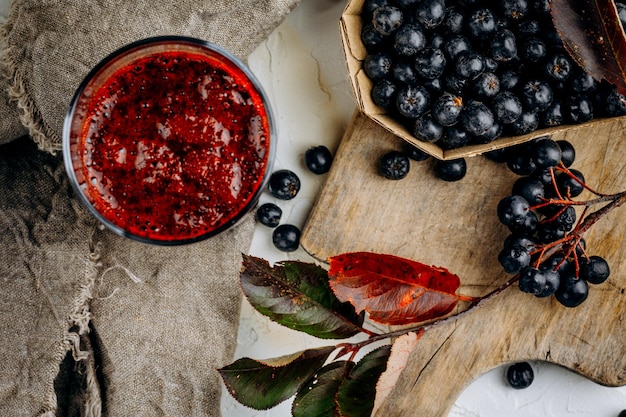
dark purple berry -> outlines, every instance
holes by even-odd
[[[376,8],[373,12],[372,23],[377,31],[383,35],[388,36],[395,32],[402,25],[404,18],[403,12],[398,7],[387,5]]]
[[[606,260],[599,256],[593,256],[588,257],[588,259],[584,259],[581,263],[580,277],[588,282],[592,284],[600,284],[606,281],[610,275],[610,269],[608,264]]]
[[[450,182],[458,181],[465,177],[467,171],[467,167],[466,162],[464,158],[457,158],[459,159],[447,160],[437,160],[434,167],[434,172],[436,177],[440,179],[445,181]]]
[[[479,53],[472,51],[462,51],[456,56],[455,63],[455,69],[457,74],[462,77],[473,80],[484,71],[485,63],[484,57]]]
[[[371,80],[376,81],[382,79],[386,77],[390,74],[393,63],[391,56],[389,54],[382,52],[367,55],[363,62],[363,69],[365,73]]]
[[[532,156],[535,163],[538,168],[546,168],[556,166],[561,160],[561,149],[556,141],[553,140],[548,137],[543,137],[535,141],[532,147]]]
[[[522,223],[529,212],[529,208],[530,206],[527,200],[521,196],[517,195],[510,195],[500,200],[497,206],[497,216],[501,223],[507,226]]]
[[[444,21],[446,8],[445,0],[423,0],[417,4],[415,8],[415,15],[417,19],[425,28],[430,29],[436,28],[438,26]]]
[[[521,135],[533,132],[537,129],[539,123],[538,118],[538,113],[535,111],[525,111],[520,115],[521,116],[509,125],[513,133],[517,135]]]
[[[537,79],[532,79],[523,84],[521,97],[522,103],[527,109],[540,112],[546,110],[552,102],[553,98],[553,90],[547,82]]]
[[[524,389],[530,386],[534,380],[534,373],[531,365],[527,362],[521,362],[510,365],[507,369],[506,375],[507,381],[512,388],[517,389]]]
[[[275,197],[282,200],[289,200],[294,198],[298,194],[301,185],[299,177],[292,171],[286,169],[282,169],[272,173],[269,180],[268,188],[271,194]]]
[[[445,149],[455,149],[460,148],[469,144],[471,140],[471,136],[464,130],[458,126],[451,126],[446,128],[445,129],[443,135],[440,142],[440,146]]]
[[[556,54],[544,64],[544,69],[546,74],[548,78],[554,80],[558,82],[562,82],[568,79],[572,70],[573,65],[571,61],[568,57],[563,54]]]
[[[499,62],[506,62],[511,60],[517,56],[517,44],[515,35],[509,29],[498,29],[492,38],[490,44],[490,57]]]
[[[265,203],[258,207],[256,214],[256,219],[262,224],[269,227],[275,227],[279,225],[282,214],[282,210],[276,204],[272,203]]]
[[[570,167],[573,163],[575,159],[576,155],[575,149],[573,145],[569,142],[565,140],[558,140],[557,143],[561,151],[561,161],[565,167]]]
[[[547,47],[544,41],[537,37],[529,37],[522,43],[522,47],[520,52],[521,58],[525,59],[532,62],[538,62],[542,60],[546,57],[547,51]]]
[[[546,278],[543,272],[539,269],[531,266],[527,266],[519,272],[519,279],[518,283],[520,291],[534,295],[538,295],[544,291],[546,284]]]
[[[416,119],[414,125],[413,133],[416,138],[422,141],[427,142],[436,142],[442,137],[443,133],[443,127],[439,124],[437,120],[433,118],[432,114],[428,113],[421,116]]]
[[[570,197],[575,197],[581,194],[585,190],[583,185],[585,181],[584,175],[579,171],[575,169],[570,169],[570,172],[575,178],[572,177],[566,173],[559,173],[556,177],[556,183],[559,190],[562,195]]]
[[[405,147],[404,152],[409,158],[415,161],[424,161],[430,158],[430,154],[422,150],[410,143],[405,143]]]
[[[422,115],[427,110],[430,103],[430,95],[424,87],[417,85],[419,86],[407,86],[399,90],[396,97],[396,108],[400,115],[405,117],[414,119]]]
[[[463,101],[461,97],[450,94],[444,94],[435,101],[432,108],[433,117],[437,120],[440,125],[445,126],[451,126],[455,124],[459,118],[463,105]]]
[[[435,48],[426,48],[418,53],[417,52],[414,63],[415,68],[421,76],[427,79],[434,79],[440,76],[443,72],[446,66],[446,59],[443,52],[439,49]]]
[[[379,106],[387,110],[391,109],[395,109],[395,102],[397,93],[397,89],[396,85],[392,82],[386,79],[383,79],[376,82],[372,88],[371,97],[374,103]]]
[[[484,39],[490,36],[496,29],[496,19],[491,9],[485,7],[477,9],[470,14],[468,18],[468,28],[471,37],[477,39]]]
[[[405,178],[408,174],[410,167],[410,162],[408,157],[403,153],[399,151],[389,151],[380,158],[379,163],[379,172],[384,177],[391,180],[399,180]]]
[[[279,250],[285,252],[292,252],[298,249],[300,240],[301,232],[296,226],[289,224],[284,224],[275,228],[272,235],[272,241],[274,246]]]
[[[527,200],[530,205],[536,205],[542,203],[545,196],[545,188],[543,183],[539,180],[528,176],[524,176],[516,180],[513,186],[512,191],[513,194],[522,196],[523,198]]]
[[[515,122],[521,115],[523,110],[521,102],[516,95],[509,91],[503,91],[495,96],[492,103],[492,108],[496,118],[500,123],[507,124]]]
[[[463,35],[455,35],[448,39],[444,42],[443,47],[448,57],[453,60],[462,52],[471,50],[471,44],[468,38]]]
[[[589,288],[586,281],[571,274],[562,275],[559,288],[555,291],[555,297],[563,306],[571,308],[578,306],[587,299]]]
[[[306,150],[304,158],[305,158],[305,163],[308,169],[313,173],[319,175],[326,173],[329,171],[332,164],[333,158],[332,154],[326,146],[320,145],[309,148]]]
[[[483,72],[473,81],[472,92],[478,97],[482,99],[489,99],[495,97],[499,93],[500,89],[500,82],[498,78],[494,73],[490,72]]]
[[[486,105],[480,102],[473,102],[464,106],[460,116],[460,121],[464,129],[469,133],[476,136],[482,135],[489,131],[494,123],[494,118],[493,114]]]
[[[567,98],[567,116],[569,120],[573,123],[578,124],[587,122],[593,118],[593,105],[591,101],[585,96],[571,96]]]
[[[510,274],[517,274],[525,267],[529,266],[531,261],[531,257],[527,248],[521,245],[512,245],[502,249],[498,256],[498,260],[505,271]]]
[[[502,9],[504,17],[514,20],[520,20],[527,16],[529,9],[529,5],[527,0],[501,0],[500,2]]]
[[[396,31],[395,36],[394,49],[396,53],[402,56],[412,56],[426,47],[427,39],[422,26],[416,23],[404,25]]]

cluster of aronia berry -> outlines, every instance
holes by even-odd
[[[276,204],[272,202],[266,202],[258,207],[256,211],[256,220],[260,223],[266,226],[274,229],[272,233],[272,243],[279,251],[290,252],[297,250],[299,246],[301,233],[300,229],[295,225],[287,223],[280,224],[283,212],[281,208]],[[295,198],[299,192],[301,187],[301,183],[300,179],[296,173],[287,169],[280,169],[271,174],[268,184],[268,190],[272,196],[279,200],[285,201]],[[304,161],[309,171],[317,175],[323,174],[329,171],[333,158],[329,149],[322,145],[310,147],[305,153]]]
[[[611,84],[597,82],[571,60],[552,23],[548,0],[365,0],[361,14],[363,23],[361,37],[368,53],[362,64],[365,74],[373,81],[372,100],[403,124],[421,141],[437,143],[443,149],[457,148],[471,144],[486,144],[501,136],[511,136],[529,133],[539,128],[586,122],[597,116],[614,116],[626,114],[625,100]]]
[[[519,274],[519,289],[539,297],[553,296],[566,307],[576,307],[587,298],[590,284],[600,284],[608,278],[610,273],[609,265],[603,257],[588,254],[584,240],[579,232],[584,216],[577,220],[574,198],[579,196],[587,188],[582,172],[569,168],[575,160],[575,148],[568,141],[555,141],[546,136],[535,140],[487,155],[495,160],[506,163],[510,170],[520,176],[513,185],[511,194],[503,198],[497,206],[497,214],[501,223],[508,227],[511,233],[506,239],[497,259],[508,274]]]

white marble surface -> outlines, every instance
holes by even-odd
[[[270,97],[279,127],[279,143],[275,169],[288,168],[300,175],[303,185],[300,194],[292,201],[278,203],[284,210],[283,221],[302,227],[323,179],[308,173],[303,163],[303,154],[309,146],[323,144],[335,150],[355,109],[355,104],[348,81],[339,36],[338,21],[346,2],[342,0],[302,0],[300,5],[290,14],[284,22],[249,58],[249,65],[261,81]],[[533,363],[535,371],[535,382],[526,390],[515,390],[508,387],[504,378],[505,368],[495,369],[480,377],[464,390],[449,413],[449,417],[569,417],[616,417],[621,410],[626,408],[626,388],[610,388],[600,386],[560,367],[544,363]],[[268,358],[290,353],[309,347],[329,344],[303,334],[282,328],[255,312],[244,299],[243,304],[236,357]],[[259,225],[256,230],[250,253],[273,262],[289,259],[311,260],[302,250],[288,254],[277,251],[271,245],[271,230]],[[267,411],[250,410],[237,403],[225,393],[222,406],[223,417],[290,417],[291,400]],[[270,195],[263,195],[262,201],[274,201]]]

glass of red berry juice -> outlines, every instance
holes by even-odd
[[[220,47],[200,40],[184,37],[157,37],[143,40],[124,47],[107,57],[91,71],[76,92],[65,120],[63,135],[63,148],[66,170],[78,196],[99,221],[117,234],[148,243],[170,245],[195,242],[215,235],[234,225],[254,207],[271,173],[276,136],[274,122],[266,95],[254,76],[241,61]]]

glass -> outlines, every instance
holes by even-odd
[[[63,148],[65,164],[70,180],[80,199],[100,222],[117,234],[148,243],[163,245],[174,245],[195,242],[215,235],[233,226],[254,207],[269,178],[275,152],[276,130],[268,100],[259,82],[241,61],[224,49],[208,42],[186,37],[157,37],[143,40],[126,46],[108,56],[93,69],[78,88],[65,119],[63,135]]]

